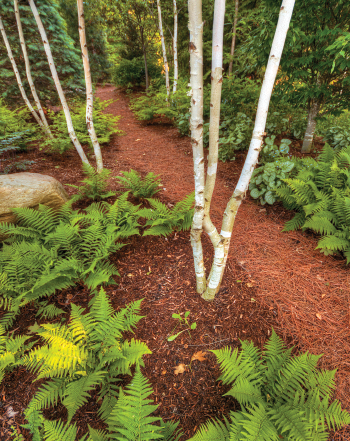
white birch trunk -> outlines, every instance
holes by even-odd
[[[232,38],[230,55],[231,57],[229,65],[229,76],[233,75],[232,74],[233,64],[233,59],[235,48],[236,38],[237,26],[238,16],[239,0],[235,0],[235,14],[233,26],[233,31]]]
[[[33,0],[28,0],[29,4],[31,8],[37,24],[44,46],[45,51],[47,56],[52,77],[54,81],[62,106],[66,119],[68,132],[71,140],[75,147],[83,163],[90,164],[75,133],[68,105],[61,85],[58,76],[55,66],[50,47],[47,36],[35,4]]]
[[[195,190],[195,210],[191,230],[191,242],[194,258],[194,262],[197,284],[197,292],[204,293],[206,286],[206,280],[201,239],[203,226],[204,210],[204,187],[205,183],[203,141],[203,45],[202,38],[203,32],[202,9],[202,4],[201,0],[188,0],[190,41],[189,45],[190,57],[190,77],[191,115],[190,121],[191,137],[191,141],[193,152],[194,168]]]
[[[103,170],[103,164],[101,150],[94,127],[93,120],[93,92],[89,59],[86,39],[85,26],[84,12],[83,5],[83,0],[77,0],[78,16],[79,32],[85,78],[86,88],[86,122],[88,131],[93,147],[95,155],[97,166],[97,171],[100,172]]]
[[[159,29],[161,40],[164,65],[165,72],[166,86],[167,94],[169,97],[170,93],[169,70],[168,62],[167,60],[166,49],[163,30],[162,21],[161,8],[160,4],[160,0],[157,0],[158,15],[159,21]]]
[[[311,102],[308,114],[308,118],[306,131],[304,137],[303,143],[301,151],[303,153],[310,153],[312,146],[314,135],[316,128],[316,118],[319,112],[320,108],[320,101],[316,99]]]
[[[215,295],[219,290],[227,260],[229,248],[230,240],[236,215],[242,201],[245,196],[252,174],[257,163],[259,155],[262,145],[269,105],[281,57],[295,2],[295,0],[283,0],[266,70],[258,104],[253,134],[245,163],[238,182],[233,194],[228,203],[223,218],[222,229],[220,235],[221,240],[219,245],[216,247],[214,260],[211,271],[209,276],[207,289],[203,295],[203,299],[210,300],[214,299]]]
[[[44,125],[40,118],[32,106],[28,98],[24,89],[22,81],[12,52],[5,30],[3,23],[0,16],[0,30],[7,50],[9,58],[11,62],[13,70],[15,74],[18,85],[23,99],[30,111],[33,116],[41,127],[44,128]]]
[[[25,63],[26,72],[28,83],[30,87],[33,98],[41,118],[46,134],[53,140],[53,136],[47,122],[45,114],[42,107],[38,96],[36,90],[31,73],[30,64],[25,42],[24,37],[20,16],[18,4],[18,0],[14,0],[14,7],[17,24],[21,46]]]
[[[178,75],[178,54],[177,47],[178,27],[178,18],[177,5],[177,1],[173,0],[174,20],[174,28],[173,45],[173,49],[174,55],[173,53],[174,61],[174,76],[173,89],[173,93],[175,93],[177,89]]]

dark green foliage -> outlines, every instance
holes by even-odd
[[[111,191],[107,191],[108,183],[107,181],[111,173],[111,171],[107,169],[103,169],[99,174],[91,165],[83,163],[82,166],[84,174],[87,176],[83,181],[80,181],[85,185],[79,186],[69,184],[65,184],[78,189],[78,193],[73,196],[72,200],[76,201],[87,198],[87,199],[98,200],[104,199],[115,195],[116,193]]]
[[[144,232],[143,236],[152,235],[159,235],[168,236],[173,230],[180,231],[188,230],[191,226],[194,211],[193,207],[194,203],[194,193],[191,193],[182,200],[175,204],[175,206],[171,209],[156,199],[148,199],[148,200],[152,208],[144,208],[139,211],[139,216],[147,218],[146,227],[150,227]]]
[[[285,225],[284,231],[294,230],[299,228],[312,230],[322,235],[317,247],[326,255],[332,254],[336,252],[343,252],[349,264],[350,260],[350,174],[349,170],[350,162],[350,146],[337,152],[326,144],[317,161],[304,166],[293,179],[286,179],[285,184],[275,191],[286,207],[286,208],[298,211],[295,217]]]
[[[52,0],[37,0],[36,4],[49,40],[59,78],[66,93],[76,93],[76,89],[84,90],[83,73],[80,51],[75,49],[72,39],[67,34],[65,22],[59,13],[57,3]],[[49,100],[53,105],[58,98],[51,75],[43,45],[33,14],[27,2],[19,2],[19,7],[25,40],[31,65],[32,75],[40,98],[44,101]],[[30,95],[29,87],[26,78],[24,62],[17,29],[12,0],[1,0],[1,14],[8,37],[23,83],[29,97]],[[2,39],[0,39],[0,88],[4,99],[8,102],[13,102],[18,99],[22,101],[19,89]]]
[[[112,70],[112,80],[115,85],[124,87],[129,86],[137,86],[145,84],[145,66],[143,57],[138,57],[131,60],[123,58]],[[161,66],[154,63],[147,59],[148,72],[151,79],[155,79],[161,77]]]
[[[123,176],[116,177],[123,189],[130,191],[137,198],[142,199],[146,198],[150,198],[160,191],[161,182],[160,182],[159,175],[155,175],[151,172],[146,175],[144,179],[142,179],[139,173],[131,168],[130,172],[121,172]]]
[[[0,251],[0,294],[5,301],[9,301],[7,308],[9,312],[1,319],[4,326],[10,326],[20,307],[29,302],[52,294],[57,290],[73,285],[76,281],[82,280],[91,290],[104,283],[114,283],[112,276],[118,274],[117,270],[108,260],[109,255],[124,246],[120,240],[138,233],[138,208],[128,202],[126,193],[117,199],[113,206],[106,203],[93,203],[82,213],[72,210],[68,203],[57,212],[45,206],[39,206],[38,210],[23,208],[14,209],[18,219],[18,225],[4,224],[0,226],[0,232],[9,235]],[[53,306],[40,305],[44,315],[51,315],[56,312],[48,309]]]
[[[330,115],[324,118],[319,122],[317,131],[324,139],[328,143],[332,146],[336,148],[340,148],[347,147],[350,143],[350,117],[348,111],[344,111],[340,116],[336,117]]]
[[[112,134],[122,134],[123,132],[119,130],[117,124],[121,116],[114,116],[110,114],[103,113],[104,109],[111,104],[112,100],[102,102],[96,98],[94,101],[93,118],[94,126],[100,145],[106,144],[110,141]],[[62,153],[70,149],[75,149],[68,134],[65,116],[62,109],[56,114],[49,112],[50,118],[52,121],[50,128],[55,138],[51,139],[47,138],[44,142],[41,143],[41,147],[48,151]],[[88,145],[92,149],[92,145],[90,137],[87,130],[86,121],[86,104],[81,102],[71,107],[70,111],[75,133],[81,144]]]
[[[191,441],[226,441],[231,440],[240,441],[249,440],[270,441],[282,439],[293,441],[304,441],[327,440],[327,429],[336,430],[345,425],[350,423],[350,415],[345,411],[341,411],[340,403],[336,400],[330,404],[330,399],[335,386],[334,379],[335,371],[317,370],[317,363],[320,357],[306,353],[293,357],[290,349],[286,349],[284,343],[273,331],[271,337],[267,343],[262,354],[251,342],[243,341],[241,352],[236,349],[232,350],[228,347],[221,350],[213,351],[217,357],[222,373],[219,379],[224,383],[232,386],[230,390],[226,395],[230,395],[238,401],[242,410],[230,413],[231,422],[225,424],[219,421],[212,421],[201,427]]]

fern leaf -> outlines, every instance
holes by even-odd
[[[277,428],[279,432],[282,436],[285,432],[288,436],[287,439],[292,439],[296,441],[304,441],[308,440],[313,441],[310,437],[311,424],[306,424],[307,420],[304,416],[304,412],[299,409],[286,404],[281,406],[275,407],[269,411],[270,418],[274,421]]]
[[[125,393],[121,392],[121,394],[116,405],[113,409],[108,420],[109,430],[115,433],[112,438],[122,441],[128,440],[132,441],[139,440],[153,440],[163,438],[161,431],[161,427],[154,425],[155,422],[160,421],[160,418],[149,416],[157,409],[158,405],[151,405],[151,400],[147,399],[152,392],[152,389],[147,380],[142,376],[141,372],[137,369],[132,381],[126,388]]]
[[[291,220],[286,222],[282,231],[291,231],[296,230],[300,228],[304,225],[306,219],[304,214],[302,213],[297,213]]]
[[[103,430],[98,430],[91,428],[88,424],[89,434],[89,439],[88,437],[87,441],[108,441],[110,438],[107,433]]]
[[[308,228],[313,230],[319,233],[328,235],[333,234],[338,230],[336,228],[328,219],[320,217],[316,214],[307,220],[306,221],[303,226],[303,230],[307,229]]]
[[[63,392],[66,381],[65,379],[53,379],[48,382],[43,384],[34,396],[28,406],[28,414],[32,411],[40,410],[53,405],[57,405],[58,399],[62,397]]]
[[[242,406],[252,405],[264,402],[261,393],[260,388],[256,386],[251,382],[245,378],[242,379],[237,380],[232,388],[224,395],[228,395],[233,396]]]
[[[242,438],[250,441],[276,441],[280,440],[278,432],[270,420],[265,408],[262,404],[260,404],[249,409],[251,413],[243,412],[241,413],[247,418],[240,422],[244,429],[242,432],[245,436],[245,438]]]
[[[219,420],[212,420],[203,424],[202,424],[194,436],[187,441],[229,441],[230,439],[229,424],[227,420],[223,422]]]
[[[79,379],[71,382],[67,385],[62,402],[66,408],[68,412],[68,422],[69,424],[74,415],[77,410],[85,404],[90,396],[89,391],[101,383],[103,379],[105,372],[99,371],[88,374],[90,375],[83,376]]]
[[[161,421],[160,424],[162,431],[161,433],[163,437],[164,441],[179,441],[182,435],[181,431],[176,430],[179,424],[179,422],[169,422],[163,423],[165,422]]]
[[[69,423],[65,425],[63,421],[56,421],[44,420],[44,441],[75,441],[77,432],[76,425],[69,425]]]

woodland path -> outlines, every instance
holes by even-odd
[[[330,256],[326,257],[315,249],[318,240],[313,235],[301,232],[281,232],[285,221],[289,215],[281,208],[262,207],[248,197],[240,208],[234,228],[228,268],[241,267],[244,271],[245,277],[241,279],[252,287],[252,297],[277,313],[277,319],[286,337],[298,343],[300,349],[323,354],[322,366],[333,369],[338,368],[337,382],[338,386],[337,395],[350,410],[350,326],[350,274],[344,260]],[[192,152],[189,138],[180,136],[175,128],[169,125],[146,125],[136,120],[128,105],[128,97],[122,92],[110,87],[97,90],[97,96],[101,99],[118,99],[104,111],[123,116],[118,125],[127,134],[114,138],[112,145],[119,170],[133,168],[145,174],[151,171],[161,175],[165,195],[172,203],[176,202],[194,190]],[[221,218],[227,202],[234,189],[244,159],[243,155],[238,155],[237,160],[231,163],[219,163],[217,181],[212,201],[212,217],[218,228],[221,224]],[[192,269],[191,285],[194,285],[194,273]]]

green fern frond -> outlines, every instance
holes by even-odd
[[[287,404],[285,404],[274,408],[269,411],[269,416],[274,422],[279,434],[286,434],[288,439],[292,439],[296,441],[304,441],[311,440],[310,435],[311,424],[307,424],[308,422],[304,415],[306,414],[296,407],[291,406]]]
[[[187,441],[228,441],[232,438],[230,438],[229,424],[227,420],[223,422],[219,420],[212,420],[203,424],[202,424],[194,436]]]
[[[110,438],[107,433],[103,430],[98,430],[91,428],[88,424],[89,434],[89,439],[88,437],[87,441],[108,441]]]
[[[182,432],[177,430],[177,428],[179,424],[179,422],[172,422],[172,421],[164,423],[165,422],[161,421],[160,424],[162,431],[161,433],[163,437],[164,441],[179,441],[182,435]]]
[[[320,239],[316,248],[316,249],[320,249],[323,253],[327,255],[329,254],[333,254],[333,252],[347,250],[350,246],[350,240],[340,238],[334,235],[330,236],[326,236]]]
[[[64,424],[64,421],[51,421],[44,419],[44,441],[75,441],[77,432],[76,425]]]
[[[292,231],[301,228],[304,224],[306,219],[303,213],[297,213],[291,220],[286,222],[282,231],[286,232],[287,231]]]
[[[242,434],[244,434],[244,439],[248,441],[277,441],[280,439],[277,431],[275,427],[270,420],[265,408],[261,403],[249,409],[250,413],[246,412],[242,412],[245,418],[245,419],[239,422],[243,428]]]
[[[66,379],[62,378],[55,378],[46,383],[43,384],[33,397],[27,408],[27,416],[33,411],[37,411],[42,409],[53,405],[57,405],[58,399],[62,397],[66,381]]]
[[[142,179],[139,173],[131,168],[130,172],[121,172],[123,176],[116,177],[122,187],[127,190],[132,192],[133,196],[140,199],[149,198],[153,196],[160,191],[160,182],[159,175],[154,175],[152,172],[148,173],[144,179]]]
[[[309,228],[319,233],[328,235],[335,234],[337,230],[335,226],[326,218],[319,217],[317,214],[306,220],[302,228],[304,230]]]
[[[51,319],[65,313],[65,311],[60,308],[57,307],[53,304],[48,304],[47,301],[41,301],[43,302],[39,302],[39,306],[38,310],[36,314],[36,317],[41,316],[41,318],[46,319]]]
[[[62,403],[66,408],[68,412],[68,422],[69,424],[74,415],[77,410],[87,402],[90,396],[89,391],[99,385],[103,380],[105,372],[99,372],[97,371],[83,376],[77,380],[70,382],[65,389],[62,401]]]
[[[110,414],[108,421],[109,431],[113,432],[113,438],[119,440],[128,440],[132,441],[139,440],[151,440],[162,439],[161,427],[153,424],[161,418],[149,416],[157,409],[158,405],[151,405],[151,400],[147,398],[153,392],[147,379],[146,380],[138,369],[134,375],[131,383],[126,387],[125,392],[121,392],[120,396],[117,403]]]

